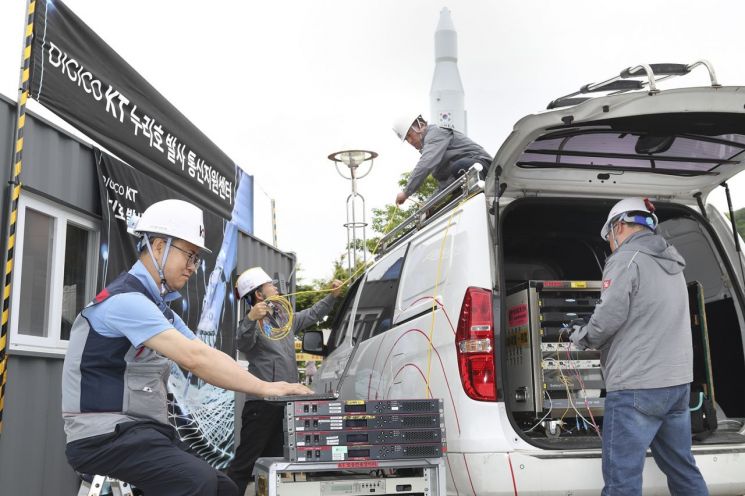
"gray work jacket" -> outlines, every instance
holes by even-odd
[[[278,381],[285,381],[291,383],[297,383],[299,378],[295,354],[294,341],[296,333],[314,324],[330,313],[336,300],[334,296],[328,295],[310,308],[297,312],[294,317],[291,331],[283,338],[279,340],[272,340],[267,337],[256,321],[252,321],[247,316],[240,322],[237,333],[237,348],[244,353],[249,363],[248,371],[260,379],[273,382]],[[284,322],[278,322],[270,315],[267,320],[274,326],[284,324]],[[250,400],[261,399],[247,394],[246,399]]]
[[[693,355],[687,287],[683,272],[685,262],[681,255],[661,236],[646,230],[628,237],[608,259],[604,268],[601,299],[587,325],[571,336],[571,340],[579,346],[601,350],[601,364],[607,391],[660,388],[690,383],[693,379]]]
[[[404,191],[406,195],[410,196],[416,192],[431,173],[438,181],[441,189],[450,182],[449,177],[449,167],[451,163],[464,158],[472,158],[476,161],[489,163],[493,160],[481,146],[474,142],[459,131],[431,124],[427,126],[423,141],[420,160],[412,171]]]

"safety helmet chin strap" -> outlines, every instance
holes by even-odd
[[[412,131],[416,134],[420,136],[423,142],[423,135],[426,128],[426,122],[420,115],[415,119],[410,127],[410,131]],[[423,152],[423,147],[416,151],[421,155]]]
[[[152,261],[158,273],[160,280],[160,296],[163,297],[169,292],[173,291],[168,285],[164,273],[164,268],[172,242],[172,238],[169,236],[166,240],[166,246],[160,263],[159,264],[154,255],[148,234],[143,234],[145,243]]]
[[[615,227],[618,221],[614,222],[612,222],[610,228],[610,232],[611,244],[613,251],[617,250],[619,246],[619,244],[615,234]]]
[[[426,122],[421,115],[418,115],[414,120],[411,125],[410,128],[417,126],[417,131],[421,131],[423,125],[427,123]]]

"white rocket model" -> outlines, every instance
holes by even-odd
[[[448,8],[443,8],[440,13],[440,17],[435,33],[435,67],[430,94],[431,122],[440,126],[451,127],[467,135],[466,113],[464,107],[464,91],[457,65],[457,35]]]

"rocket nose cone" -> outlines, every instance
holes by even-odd
[[[453,31],[455,30],[450,11],[447,7],[443,7],[441,11],[439,21],[436,30],[439,31]]]

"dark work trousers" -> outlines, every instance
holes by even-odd
[[[473,164],[478,162],[485,167],[481,173],[481,179],[484,179],[487,171],[491,163],[483,159],[465,158],[460,158],[449,164],[447,170],[447,174],[450,182],[465,173]]]
[[[91,437],[68,443],[66,449],[67,458],[71,466],[80,473],[92,475],[106,475],[129,483],[143,491],[145,496],[238,496],[238,491],[235,484],[226,476],[195,455],[186,452],[175,431],[172,427],[154,422],[133,422],[119,425],[115,433]]]
[[[284,436],[283,431],[284,403],[274,403],[261,400],[247,400],[244,405],[242,413],[242,423],[240,435],[240,442],[237,447],[235,456],[227,472],[228,476],[238,485],[239,495],[243,495],[248,484],[253,479],[252,472],[257,459],[263,457],[281,457],[284,453]]]

